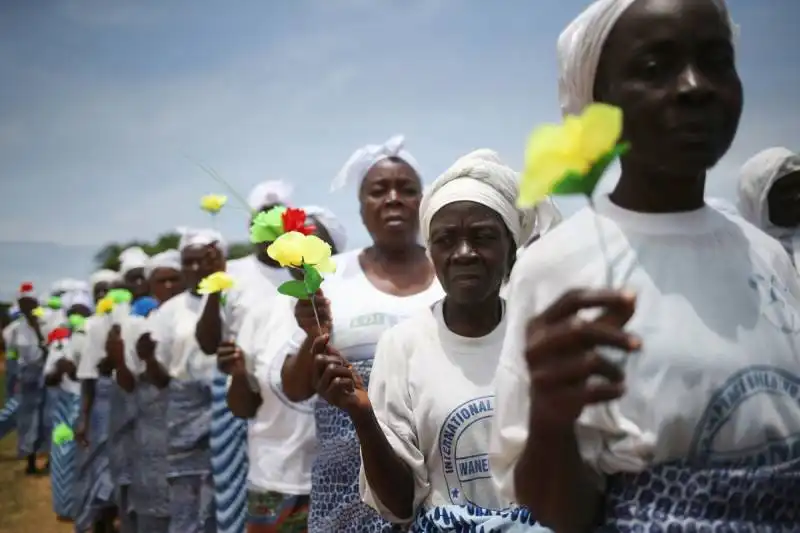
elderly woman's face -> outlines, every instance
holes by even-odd
[[[372,167],[362,183],[359,193],[362,220],[368,231],[376,243],[392,247],[411,246],[416,242],[419,224],[418,217],[422,189],[420,180],[413,168],[403,161],[395,159],[385,159]]]
[[[134,298],[138,298],[148,295],[149,287],[145,278],[143,268],[135,268],[127,272],[124,277],[125,286],[132,294]]]
[[[514,255],[515,247],[509,232],[501,218],[496,212],[481,204],[466,201],[446,205],[435,214],[431,222],[429,251],[439,280],[448,296],[458,302],[480,304],[498,292],[510,269]]]
[[[110,288],[110,284],[107,282],[97,282],[93,287],[93,296],[95,303],[102,299],[109,292]]]
[[[800,226],[800,170],[782,177],[775,182],[768,193],[767,200],[768,205],[770,222],[778,226],[789,228]]]
[[[604,46],[595,87],[595,98],[622,107],[624,114],[624,135],[633,147],[628,159],[646,167],[668,167],[672,175],[681,174],[696,176],[714,165],[730,147],[737,129],[743,105],[743,90],[735,65],[734,54],[729,27],[724,17],[712,0],[640,0],[633,3],[616,24]]]

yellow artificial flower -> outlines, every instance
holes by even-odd
[[[45,316],[45,312],[43,308],[41,307],[37,307],[32,311],[32,315],[37,318],[42,318]]]
[[[560,182],[570,175],[585,176],[599,160],[614,150],[622,133],[622,111],[618,108],[604,103],[593,103],[587,107],[580,116],[567,116],[562,125],[546,124],[536,129],[529,138],[525,154],[525,163],[521,179],[518,206],[529,207],[537,204],[551,194]]]
[[[200,204],[202,209],[212,214],[216,214],[224,207],[227,202],[227,196],[212,194],[202,196]]]
[[[104,297],[97,302],[96,311],[97,315],[104,315],[110,313],[114,307],[114,300],[108,297]]]
[[[198,294],[207,294],[218,293],[229,289],[234,286],[234,281],[231,276],[224,272],[216,272],[202,279],[198,286]]]
[[[284,267],[302,267],[304,264],[314,266],[319,272],[330,273],[335,271],[335,264],[331,258],[331,246],[315,235],[305,235],[299,232],[293,231],[279,236],[267,249],[268,255]]]

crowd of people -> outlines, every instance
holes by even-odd
[[[327,208],[303,208],[315,234],[333,248],[336,269],[312,298],[297,300],[276,290],[298,273],[274,262],[261,242],[247,258],[226,261],[225,237],[213,229],[183,229],[179,248],[148,257],[138,247],[123,251],[119,271],[100,270],[84,282],[66,280],[53,288],[61,309],[49,309],[30,283],[22,283],[15,320],[5,330],[8,399],[0,423],[4,433],[14,428],[29,473],[37,473],[36,454],[49,451],[54,510],[79,532],[166,533],[466,531],[790,532],[800,524],[800,155],[775,147],[756,154],[740,171],[738,206],[704,199],[706,173],[726,154],[736,135],[744,100],[733,51],[736,31],[723,0],[597,0],[560,35],[560,99],[564,113],[576,115],[596,100],[621,108],[629,151],[621,158],[621,175],[612,192],[564,220],[550,198],[532,208],[519,207],[519,174],[488,148],[466,154],[426,187],[401,137],[357,150],[334,180],[334,189],[354,188],[371,245],[348,250],[346,230]],[[248,200],[254,214],[292,204],[289,185],[271,180],[255,187]],[[201,280],[225,270],[235,282],[226,292],[200,292]]]

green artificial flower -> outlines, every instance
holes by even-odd
[[[51,296],[46,303],[47,307],[53,310],[60,310],[62,307],[62,301],[60,297],[58,296]]]
[[[254,244],[261,244],[275,241],[278,237],[284,233],[282,215],[288,209],[283,206],[278,206],[266,212],[260,212],[253,218],[250,229],[250,241]]]
[[[74,433],[71,427],[64,423],[60,423],[53,429],[52,436],[52,441],[56,446],[60,446],[68,443],[74,440]]]
[[[133,297],[132,293],[125,289],[113,289],[108,292],[106,297],[111,299],[114,304],[129,303],[132,301]]]

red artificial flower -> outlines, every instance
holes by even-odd
[[[47,341],[48,344],[51,344],[57,341],[65,340],[69,338],[71,333],[70,329],[66,327],[60,327],[51,331],[48,336]]]
[[[25,282],[21,284],[20,289],[20,293],[28,293],[33,292],[34,288],[33,284],[30,282]]]
[[[312,235],[317,228],[313,225],[306,225],[307,216],[304,210],[295,208],[288,208],[281,214],[284,233],[293,231],[301,233],[305,235]]]

